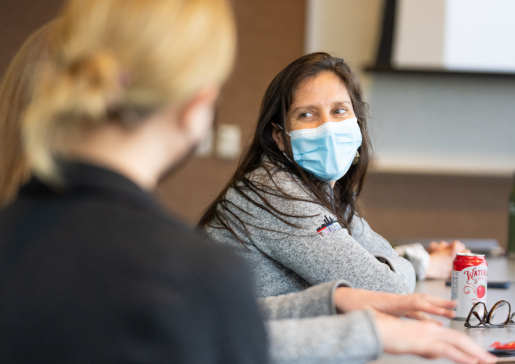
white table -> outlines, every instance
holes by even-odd
[[[467,334],[487,350],[490,345],[496,341],[505,342],[515,341],[515,327],[484,329],[469,329],[464,326],[464,321],[458,321],[439,318],[445,324],[443,325]],[[491,258],[486,260],[489,266],[488,279],[491,281],[515,281],[515,259],[497,258]],[[453,363],[447,359],[429,360],[410,355],[396,356],[384,354],[379,360],[372,362],[375,364],[403,364],[430,363],[434,364]],[[451,288],[446,286],[444,280],[427,280],[417,284],[415,292],[432,294],[443,298],[450,299],[451,295]],[[490,309],[493,304],[502,299],[510,302],[512,306],[512,310],[515,310],[515,282],[512,285],[509,289],[493,289],[489,288],[487,292],[487,308]]]

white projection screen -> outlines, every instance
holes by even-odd
[[[515,0],[397,0],[391,64],[395,69],[422,69],[452,71],[481,72],[515,73]]]

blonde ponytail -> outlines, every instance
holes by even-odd
[[[52,156],[59,152],[60,146],[71,130],[92,126],[107,119],[109,110],[121,101],[124,89],[117,75],[121,75],[121,67],[111,54],[107,52],[98,52],[94,54],[74,60],[58,71],[49,64],[45,70],[46,74],[24,118],[23,138],[27,155],[31,156],[34,170],[42,177],[46,179],[52,179],[58,173]]]
[[[69,0],[62,13],[54,45],[57,63],[43,72],[42,81],[24,118],[23,127],[24,147],[36,174],[47,180],[58,181],[58,171],[54,160],[57,156],[66,157],[66,142],[73,137],[80,137],[81,132],[113,120],[128,128],[138,125],[148,115],[163,106],[181,103],[205,85],[223,83],[232,66],[235,49],[235,26],[230,8],[226,0]]]
[[[21,185],[27,181],[30,175],[31,167],[21,143],[21,130],[22,114],[31,100],[35,85],[39,83],[37,70],[45,63],[52,62],[49,44],[56,22],[54,21],[45,25],[32,34],[24,43],[12,60],[6,72],[0,85],[0,207],[6,205],[15,198]]]

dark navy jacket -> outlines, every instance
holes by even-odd
[[[76,164],[65,167],[66,187],[56,190],[33,178],[20,192],[18,199],[0,212],[0,363],[266,363],[267,359],[265,330],[256,303],[249,274],[240,259],[224,249],[213,245],[197,232],[168,216],[150,195],[129,180],[109,170],[83,164]]]

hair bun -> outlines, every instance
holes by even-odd
[[[99,51],[91,55],[77,57],[68,63],[64,70],[65,77],[74,87],[75,91],[81,100],[89,100],[90,105],[89,108],[97,118],[110,109],[117,106],[121,101],[126,90],[130,85],[130,76],[128,71],[123,70],[119,63],[112,54],[106,51]]]
[[[59,25],[51,40],[51,48],[56,60],[46,70],[39,73],[41,79],[23,118],[23,130],[24,148],[38,176],[51,180],[57,177],[55,156],[66,156],[72,148],[74,137],[78,140],[87,132],[108,123],[128,130],[141,124],[154,112],[164,107],[181,105],[207,85],[218,85],[226,79],[233,63],[236,42],[235,25],[229,0],[86,0],[66,0],[59,18]]]

